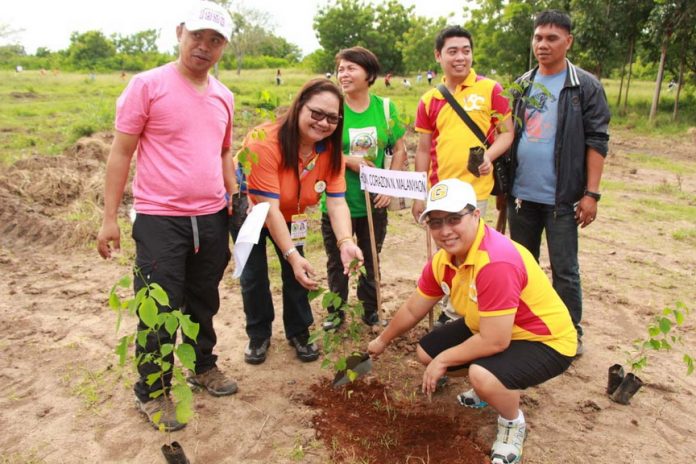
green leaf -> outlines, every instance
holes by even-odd
[[[168,295],[164,289],[160,285],[156,283],[151,283],[149,291],[149,296],[153,298],[162,306],[169,307],[169,299]]]
[[[336,369],[338,370],[342,370],[346,369],[347,365],[347,362],[345,357],[340,357],[336,362]]]
[[[171,388],[171,392],[173,397],[175,398],[177,402],[182,402],[191,404],[193,397],[193,392],[190,386],[185,382],[178,383]]]
[[[335,308],[341,308],[343,301],[341,297],[337,295],[336,295],[334,299],[333,298],[332,306]]]
[[[325,309],[326,309],[330,307],[333,301],[334,297],[335,294],[331,292],[326,292],[323,296],[321,306]]]
[[[177,318],[173,315],[169,313],[163,313],[167,315],[166,320],[165,318],[164,325],[165,329],[170,336],[174,336],[174,334],[179,326],[179,323]]]
[[[162,362],[161,366],[162,372],[167,373],[169,372],[172,366],[172,365],[170,362],[166,361],[162,361]]]
[[[325,292],[327,290],[324,288],[320,287],[314,290],[310,290],[308,293],[308,301],[310,302],[312,301]]]
[[[672,324],[670,320],[664,317],[660,319],[659,323],[660,331],[665,334],[666,334],[671,330]]]
[[[162,411],[160,410],[153,414],[151,417],[152,422],[158,425],[161,431],[163,431],[163,424],[160,424],[161,417],[162,415]]]
[[[661,346],[662,346],[660,341],[655,339],[650,339],[649,342],[649,347],[654,350],[660,350]]]
[[[164,392],[164,390],[163,389],[159,389],[157,390],[152,392],[148,395],[152,398],[155,399],[162,395]]]
[[[157,371],[159,372],[152,373],[146,376],[146,385],[151,386],[160,379],[162,375],[162,371]]]
[[[142,330],[137,332],[137,342],[140,347],[145,348],[146,346],[148,334],[150,333],[150,330]]]
[[[157,323],[157,319],[158,311],[157,307],[153,299],[149,298],[145,298],[141,305],[139,306],[138,313],[139,317],[146,326],[150,328],[154,328]]]
[[[324,335],[319,331],[315,331],[311,333],[309,338],[308,339],[308,343],[314,343]]]
[[[200,325],[197,323],[191,321],[190,315],[185,315],[179,311],[175,311],[175,314],[178,320],[183,333],[189,338],[195,342],[199,333]]]
[[[168,355],[173,352],[174,346],[174,345],[170,343],[163,343],[160,349],[161,356],[164,357]]]
[[[190,344],[186,343],[180,343],[176,348],[175,352],[177,357],[180,361],[182,365],[186,368],[190,370],[195,371],[195,363],[196,357],[195,352],[193,348]]]
[[[683,312],[679,311],[680,310],[675,310],[674,312],[675,318],[677,325],[681,326],[684,322],[684,316]]]
[[[187,402],[179,401],[176,405],[176,418],[178,422],[183,423],[188,423],[193,416],[193,409],[191,403]]]
[[[322,362],[321,367],[322,369],[326,369],[326,368],[330,367],[331,363],[331,360],[327,358],[324,358]]]
[[[111,309],[117,310],[121,308],[121,301],[119,297],[116,293],[112,291],[109,296],[109,305]]]
[[[649,336],[651,337],[655,337],[660,334],[660,330],[659,327],[655,326],[650,326],[648,329]]]
[[[348,379],[352,382],[358,377],[358,373],[350,369],[348,369],[347,372]]]
[[[126,360],[129,342],[129,336],[123,336],[119,341],[115,349],[115,353],[119,356],[119,365],[122,366],[124,365]]]
[[[694,371],[694,361],[692,357],[687,354],[684,354],[683,359],[683,360],[687,366],[687,376],[692,374]]]

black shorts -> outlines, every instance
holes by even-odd
[[[507,388],[512,390],[521,389],[540,384],[564,372],[569,366],[573,358],[561,354],[544,343],[534,341],[518,340],[512,340],[508,348],[501,352],[484,358],[477,359],[467,364],[450,367],[447,371],[453,371],[468,367],[472,364],[479,365],[490,372]],[[432,358],[445,350],[462,343],[473,335],[463,319],[458,319],[432,331],[423,337],[419,342],[422,349]]]

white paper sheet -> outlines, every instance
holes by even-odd
[[[242,225],[234,245],[233,253],[235,261],[235,269],[233,274],[233,278],[239,278],[249,257],[252,248],[259,240],[261,230],[263,227],[271,204],[266,202],[260,202],[254,206]]]

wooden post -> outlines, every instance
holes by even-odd
[[[427,253],[427,258],[429,261],[432,257],[432,242],[430,233],[428,227],[426,226],[426,231]],[[428,325],[429,331],[432,331],[434,322],[433,309],[431,308],[428,315]]]
[[[371,248],[372,255],[373,271],[376,287],[377,313],[379,318],[380,324],[385,320],[381,302],[381,290],[379,262],[378,257],[373,222],[370,195],[367,189],[364,190],[366,204]]]

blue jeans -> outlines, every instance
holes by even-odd
[[[263,339],[270,338],[272,334],[272,323],[274,319],[274,307],[270,287],[266,249],[266,239],[270,240],[274,247],[279,259],[281,267],[283,306],[283,320],[286,338],[291,338],[308,332],[308,328],[313,324],[313,317],[308,299],[308,291],[299,284],[289,263],[282,257],[282,253],[270,236],[268,229],[263,227],[258,244],[254,245],[240,279],[243,306],[246,317],[246,332],[250,339]],[[230,232],[235,241],[246,215],[246,196],[234,197],[234,213],[230,221]],[[303,247],[297,247],[299,253],[304,256]]]
[[[578,227],[575,220],[575,214],[573,208],[557,209],[552,205],[547,205],[523,200],[518,210],[515,204],[514,199],[511,195],[508,201],[508,216],[511,238],[527,248],[538,262],[539,260],[542,233],[545,231],[552,272],[552,285],[568,309],[573,323],[580,338],[583,334],[581,325],[582,313],[582,295],[578,257]]]

